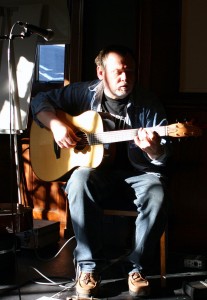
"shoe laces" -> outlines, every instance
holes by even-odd
[[[91,274],[89,273],[85,273],[84,276],[84,278],[82,279],[85,283],[87,285],[90,281],[91,283]]]
[[[90,273],[84,273],[82,278],[82,276],[80,276],[81,280],[82,281],[87,285],[91,283],[94,284],[98,284],[96,283],[100,281],[100,279],[96,274]]]
[[[147,281],[144,276],[140,273],[139,272],[135,272],[131,274],[131,276],[134,281],[139,280]]]

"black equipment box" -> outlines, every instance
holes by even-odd
[[[200,280],[202,281],[185,282],[183,285],[183,290],[186,295],[190,296],[192,300],[206,300],[207,298],[207,282],[205,279],[204,281]]]
[[[20,242],[20,247],[23,248],[33,249],[37,248],[41,248],[54,243],[58,242],[60,238],[60,222],[51,221],[47,220],[38,220],[34,219],[33,222],[33,228],[16,234],[17,238],[19,238]]]

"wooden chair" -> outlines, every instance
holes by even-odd
[[[160,242],[160,273],[161,283],[161,287],[165,288],[166,286],[166,281],[165,277],[166,273],[166,233],[165,230],[161,237]],[[104,211],[104,215],[109,216],[120,216],[133,217],[137,217],[138,213],[137,211],[129,210],[121,210],[109,209],[105,209]]]

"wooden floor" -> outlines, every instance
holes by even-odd
[[[0,300],[35,300],[39,299],[44,300],[52,299],[77,300],[73,286],[75,278],[75,270],[73,262],[73,252],[75,245],[75,239],[69,240],[62,240],[57,244],[48,246],[42,249],[24,249],[20,248],[15,254],[10,254],[11,257],[4,257],[9,260],[4,264],[0,263]],[[146,299],[179,300],[186,300],[191,298],[183,294],[181,289],[183,281],[189,280],[190,281],[199,278],[205,279],[207,273],[203,272],[187,273],[184,277],[182,273],[176,273],[176,271],[181,271],[179,265],[179,259],[173,257],[171,262],[169,257],[169,272],[166,281],[166,288],[161,288],[159,274],[153,274],[148,277],[152,287],[152,295]],[[103,273],[102,278],[100,295],[98,299],[119,299],[130,300],[134,299],[128,294],[127,277],[124,266],[124,261],[114,264]],[[16,255],[14,259],[15,263],[13,263],[12,255]],[[65,243],[65,245],[61,251],[60,250]],[[60,252],[57,256],[58,250]]]

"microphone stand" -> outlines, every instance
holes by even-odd
[[[19,100],[16,74],[15,65],[14,48],[13,41],[15,38],[19,38],[23,39],[30,36],[33,33],[29,32],[25,32],[17,35],[12,34],[14,27],[19,23],[15,23],[12,27],[9,35],[0,36],[0,40],[8,40],[8,50],[7,54],[8,64],[8,69],[9,89],[10,121],[10,126],[9,130],[10,136],[10,158],[12,164],[13,154],[14,150],[14,157],[16,169],[17,186],[18,198],[18,206],[22,205],[22,199],[20,190],[21,180],[19,164],[19,158],[18,147],[17,134],[20,134],[23,130],[22,122],[21,117]],[[11,195],[11,203],[13,203],[12,198],[13,195]],[[11,138],[13,134],[13,139]],[[12,179],[12,173],[11,176]],[[12,208],[13,211],[13,205]],[[12,192],[12,187],[11,190]]]
[[[15,268],[13,271],[15,272],[17,263],[16,256],[16,250],[17,244],[15,236],[15,233],[20,231],[21,226],[21,222],[19,218],[17,218],[18,214],[22,212],[23,208],[22,203],[21,191],[20,186],[21,182],[19,162],[18,144],[17,135],[23,131],[23,127],[21,117],[21,112],[19,100],[15,62],[13,39],[18,38],[22,39],[32,34],[26,34],[22,33],[18,35],[13,35],[12,32],[14,28],[17,23],[15,23],[10,31],[9,35],[0,36],[0,40],[8,40],[8,49],[7,53],[8,67],[8,78],[9,84],[8,88],[9,98],[9,121],[10,149],[10,176],[11,180],[10,197],[10,203],[9,212],[11,209],[11,214],[8,215],[11,216],[11,222],[10,224],[12,228],[8,227],[6,230],[6,233],[3,232],[0,237],[3,242],[5,241],[6,245],[5,250],[1,250],[2,254],[9,254],[9,259],[11,251],[14,256],[14,260]],[[13,160],[15,161],[17,186],[18,198],[18,202],[16,206],[14,206],[13,195],[14,180],[13,177]],[[20,296],[20,290],[19,293]]]

